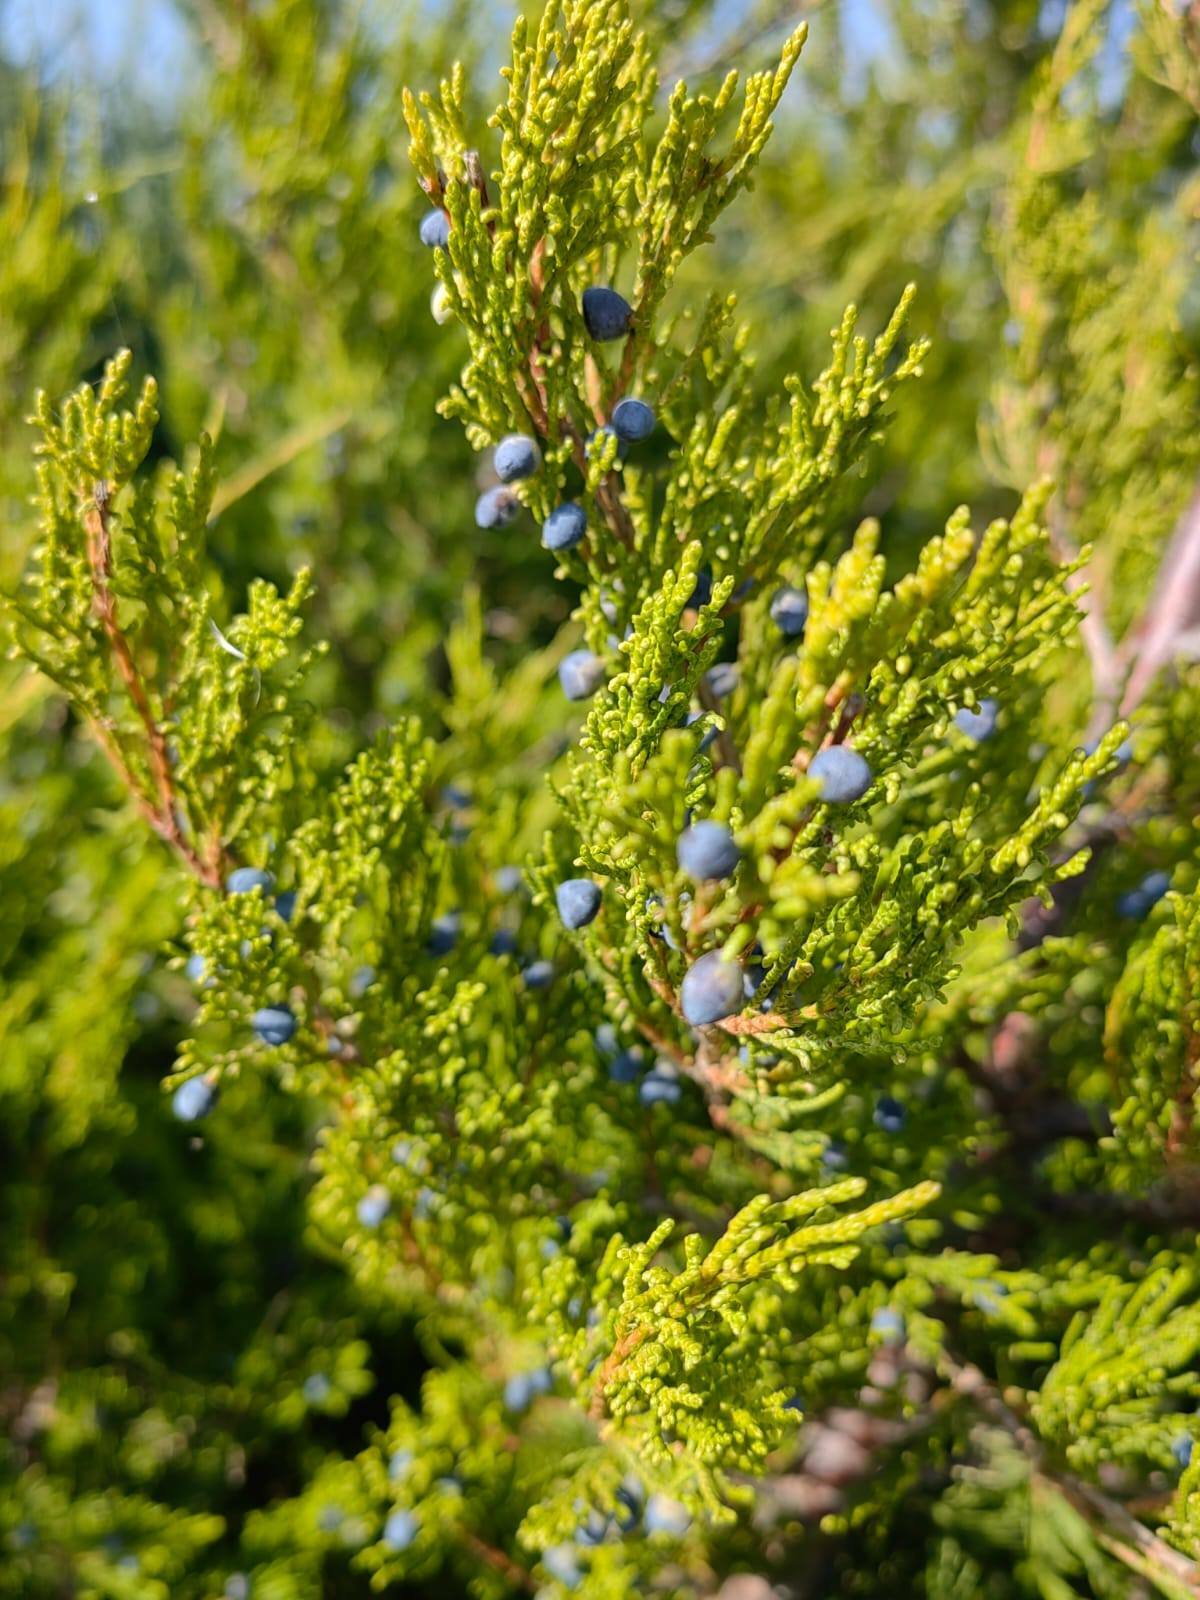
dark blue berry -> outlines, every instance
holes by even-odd
[[[294,1035],[297,1025],[293,1012],[286,1006],[274,1006],[263,1008],[255,1012],[251,1019],[251,1026],[261,1041],[269,1045],[278,1046],[286,1044]]]
[[[419,226],[419,235],[421,243],[429,248],[447,248],[450,230],[449,220],[444,210],[437,208],[430,211],[423,217]]]
[[[609,1074],[612,1081],[621,1084],[633,1083],[641,1076],[645,1067],[645,1055],[639,1046],[635,1045],[627,1049],[621,1050],[614,1056],[609,1065]]]
[[[526,988],[533,990],[539,990],[547,988],[552,983],[555,973],[554,965],[548,960],[540,959],[532,962],[522,969],[522,978]]]
[[[770,617],[785,639],[796,639],[803,636],[808,618],[809,604],[806,591],[786,585],[776,592],[769,605]]]
[[[741,967],[735,962],[727,961],[719,951],[712,951],[698,959],[684,976],[680,991],[681,1007],[686,1020],[694,1026],[703,1026],[717,1021],[741,1009],[743,998]]]
[[[275,899],[275,909],[278,916],[285,922],[290,922],[294,913],[297,897],[296,890],[287,890],[280,893]]]
[[[558,674],[561,686],[568,699],[572,701],[580,701],[591,697],[604,681],[605,672],[603,662],[591,651],[583,649],[569,653],[559,665]]]
[[[848,1156],[844,1145],[835,1140],[830,1140],[823,1150],[820,1158],[822,1166],[831,1171],[844,1171],[848,1164]]]
[[[545,548],[556,551],[572,548],[580,543],[587,533],[587,518],[583,508],[575,502],[567,502],[555,508],[544,522],[542,532],[542,543]]]
[[[587,331],[593,339],[601,342],[621,338],[630,331],[633,319],[632,307],[619,293],[607,286],[593,286],[584,291],[582,297],[582,312]]]
[[[902,1104],[892,1096],[882,1094],[877,1101],[873,1117],[875,1124],[882,1130],[890,1134],[899,1133],[903,1129],[906,1119],[906,1111]]]
[[[475,510],[475,520],[478,527],[485,530],[492,530],[511,524],[519,514],[522,508],[519,498],[508,487],[498,486],[485,491],[477,500]]]
[[[1186,1469],[1191,1462],[1194,1441],[1191,1436],[1183,1435],[1178,1437],[1172,1442],[1171,1449],[1174,1456],[1180,1467]]]
[[[954,715],[954,723],[957,729],[975,742],[982,742],[989,738],[995,730],[999,708],[998,701],[993,698],[983,698],[975,710],[964,706]]]
[[[489,947],[490,953],[498,957],[515,955],[518,945],[516,934],[512,930],[501,928],[496,931],[491,940]]]
[[[265,895],[272,889],[274,882],[273,875],[264,870],[252,867],[239,867],[230,873],[226,881],[226,889],[229,894],[249,893],[257,888]]]
[[[819,752],[813,759],[808,769],[808,775],[820,783],[820,799],[826,803],[839,804],[849,803],[858,799],[867,791],[872,781],[872,773],[864,758],[855,751],[843,745],[835,745]]]
[[[589,878],[567,880],[557,886],[555,893],[556,904],[561,919],[565,927],[572,930],[581,928],[591,923],[599,912],[602,900],[602,892],[599,885]]]
[[[626,442],[634,443],[643,440],[652,433],[656,424],[655,413],[649,405],[637,398],[625,398],[618,402],[612,413],[611,425],[618,438]]]
[[[507,484],[527,478],[535,474],[541,466],[541,452],[535,440],[527,435],[511,434],[501,439],[494,451],[494,469],[501,482]]]
[[[216,1105],[217,1095],[213,1087],[202,1077],[195,1077],[178,1086],[172,1095],[172,1110],[177,1119],[187,1122],[200,1120],[208,1115]]]
[[[693,590],[686,604],[687,608],[698,609],[710,603],[712,596],[712,590],[713,580],[711,571],[705,567],[697,575]]]
[[[447,955],[456,945],[461,929],[461,914],[455,910],[436,917],[431,924],[427,947],[432,955]]]
[[[720,880],[732,875],[741,857],[741,853],[730,831],[724,824],[707,820],[696,823],[679,836],[676,847],[677,859],[681,869],[696,881]]]

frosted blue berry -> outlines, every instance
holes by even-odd
[[[509,895],[519,892],[523,886],[523,875],[520,867],[513,865],[507,865],[498,869],[495,875],[495,882],[498,893]]]
[[[224,1589],[224,1600],[250,1600],[251,1590],[249,1578],[241,1572],[235,1572],[230,1575],[226,1581]]]
[[[549,960],[536,960],[522,969],[522,979],[527,989],[540,990],[549,987],[553,980],[555,973],[554,965]]]
[[[718,700],[728,697],[736,690],[740,675],[738,665],[734,663],[717,663],[705,673],[705,683],[711,694]]]
[[[449,218],[442,208],[434,208],[423,217],[419,226],[420,242],[428,248],[447,248],[450,230]]]
[[[278,1046],[286,1044],[294,1035],[297,1025],[293,1012],[286,1006],[273,1006],[262,1008],[255,1012],[251,1019],[251,1026],[261,1041],[269,1045]]]
[[[561,686],[569,701],[580,701],[591,697],[604,681],[605,671],[603,663],[593,652],[582,649],[569,653],[559,665],[558,674]]]
[[[414,1513],[402,1508],[391,1512],[384,1525],[382,1541],[388,1549],[400,1552],[409,1548],[416,1538],[418,1530],[418,1521]]]
[[[206,958],[201,954],[193,953],[188,959],[185,965],[185,973],[189,980],[197,985],[203,983],[207,976],[207,965]]]
[[[602,902],[602,892],[599,885],[590,879],[581,878],[567,880],[558,885],[555,892],[556,903],[560,918],[567,929],[573,930],[581,928],[591,923],[598,913]]]
[[[809,765],[808,775],[820,783],[820,799],[826,803],[843,804],[857,800],[867,791],[872,781],[871,769],[861,755],[843,745],[835,745],[819,752]]]
[[[807,624],[809,605],[806,591],[786,585],[776,592],[769,605],[770,617],[784,638],[791,640],[802,637]]]
[[[437,917],[432,922],[427,946],[431,954],[444,955],[450,952],[457,942],[461,929],[461,913],[452,910]]]
[[[743,997],[741,967],[735,962],[726,961],[719,951],[712,951],[698,959],[686,973],[679,991],[684,1018],[694,1026],[705,1026],[742,1009]]]
[[[573,548],[581,542],[587,531],[587,518],[583,508],[575,502],[567,502],[554,509],[543,524],[542,543],[545,548],[555,551]]]
[[[649,405],[637,398],[623,398],[614,408],[611,419],[611,425],[618,438],[626,442],[633,443],[643,440],[653,432],[656,424],[655,413]]]
[[[354,970],[350,978],[348,986],[349,995],[353,998],[360,998],[374,983],[376,979],[376,969],[370,965],[363,965]]]
[[[718,822],[707,820],[692,825],[679,836],[676,848],[677,859],[681,869],[697,882],[725,879],[732,875],[741,857],[741,853],[728,827]]]
[[[521,501],[510,489],[501,485],[487,490],[478,498],[475,508],[475,522],[480,529],[491,530],[506,526],[514,521],[522,509]]]
[[[345,1518],[345,1514],[341,1507],[334,1505],[323,1506],[318,1515],[318,1527],[325,1532],[334,1532],[341,1526]]]
[[[357,1219],[367,1228],[377,1228],[383,1222],[391,1208],[391,1198],[387,1190],[381,1185],[376,1184],[371,1186],[359,1200],[356,1209]]]
[[[412,1450],[402,1447],[391,1454],[388,1464],[388,1476],[390,1481],[397,1482],[406,1477],[412,1465],[414,1459]]]
[[[873,1313],[870,1324],[871,1331],[879,1336],[887,1343],[898,1343],[903,1341],[905,1333],[905,1321],[900,1313],[890,1308],[880,1308]]]
[[[576,1555],[575,1547],[567,1543],[562,1543],[546,1550],[542,1555],[542,1564],[551,1577],[568,1588],[575,1588],[582,1581],[583,1572]]]
[[[274,878],[269,872],[253,867],[239,867],[229,874],[225,887],[229,894],[248,893],[259,888],[265,896],[273,888]]]
[[[659,1494],[652,1494],[646,1502],[644,1517],[645,1526],[648,1533],[661,1533],[679,1537],[686,1533],[691,1523],[691,1515],[683,1505],[675,1499]]]
[[[593,286],[584,291],[582,297],[582,312],[587,331],[593,339],[601,342],[621,338],[630,331],[633,319],[632,307],[619,293],[607,286]]]
[[[494,469],[502,483],[509,484],[533,476],[541,467],[541,453],[535,439],[521,434],[511,434],[501,439],[495,449],[493,460]]]
[[[179,1121],[190,1122],[200,1120],[209,1115],[216,1103],[217,1097],[215,1089],[202,1077],[195,1077],[179,1085],[172,1095],[172,1112]]]
[[[305,1380],[302,1391],[305,1399],[311,1404],[316,1405],[322,1404],[329,1399],[332,1392],[332,1386],[327,1376],[322,1373],[315,1373],[308,1376]]]
[[[594,1035],[594,1041],[599,1052],[606,1056],[614,1056],[620,1048],[619,1040],[615,1027],[609,1023],[603,1023],[596,1028]]]
[[[957,729],[975,742],[982,742],[989,738],[995,730],[999,708],[998,701],[992,698],[981,699],[977,709],[963,707],[954,715],[954,723]]]
[[[880,1129],[890,1134],[899,1133],[903,1129],[906,1119],[906,1111],[902,1104],[891,1095],[880,1095],[873,1114],[873,1120]]]
[[[682,1086],[676,1077],[653,1072],[644,1078],[639,1086],[638,1094],[642,1105],[649,1106],[655,1104],[676,1105],[682,1097]]]
[[[275,909],[278,916],[285,922],[290,923],[295,909],[297,894],[295,890],[287,890],[280,893],[275,899]]]
[[[1190,1464],[1193,1452],[1193,1438],[1186,1435],[1181,1435],[1172,1442],[1171,1449],[1174,1456],[1180,1467],[1186,1469]]]

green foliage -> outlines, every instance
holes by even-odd
[[[732,42],[771,61],[739,78],[712,8],[563,2],[517,20],[494,112],[484,7],[369,15],[307,0],[197,4],[205,92],[179,109],[163,171],[141,171],[135,112],[87,179],[57,113],[5,122],[3,203],[19,245],[0,274],[6,363],[0,437],[6,496],[33,489],[25,579],[6,598],[14,656],[0,727],[0,1111],[0,1367],[0,1594],[303,1600],[370,1593],[733,1596],[739,1579],[799,1595],[1175,1596],[1198,1591],[1195,1230],[1200,700],[1186,632],[1197,358],[1189,311],[1197,105],[1192,22],[1147,5],[1115,90],[1103,72],[1115,16],[1085,0],[1056,29],[1030,9],[893,5],[876,79],[842,78],[817,15],[803,100],[784,97],[806,39],[764,8]],[[542,449],[511,530],[471,530],[469,456],[520,430]],[[680,996],[688,968],[720,952],[744,994],[715,1024],[690,1026]],[[740,856],[727,878],[697,884],[679,866],[678,834],[704,818],[728,827]],[[824,798],[813,759],[846,748],[866,759],[871,783],[849,804]],[[567,497],[585,507],[588,536],[554,561],[529,530]],[[632,303],[627,337],[593,341],[580,297],[606,283]],[[565,705],[553,669],[583,643],[604,671],[583,715]],[[624,455],[607,422],[623,395],[654,405],[656,430]],[[599,915],[565,930],[553,891],[582,872],[601,888]],[[659,91],[662,59],[718,65],[711,89]],[[784,582],[808,595],[804,635],[782,638],[769,603]],[[200,1077],[215,1100],[203,1121],[172,1119],[168,1094]],[[31,389],[69,386],[36,404],[35,481],[13,425]],[[448,248],[424,252],[415,223],[431,202],[449,217]],[[130,348],[85,382],[111,314]],[[1171,890],[1136,917],[1128,896],[1153,871]],[[239,863],[271,875],[247,894],[226,888]],[[395,161],[406,125],[421,197]],[[982,739],[962,715],[997,709]]]

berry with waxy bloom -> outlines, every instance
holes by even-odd
[[[571,930],[579,929],[591,923],[599,912],[602,900],[602,892],[599,885],[589,878],[569,879],[557,886],[555,896],[558,912],[565,927]]]
[[[449,218],[442,208],[434,208],[423,217],[419,226],[420,242],[428,248],[447,248],[450,230]]]
[[[581,542],[587,532],[587,518],[583,508],[575,502],[565,502],[554,509],[543,524],[542,543],[545,548],[555,551],[573,548]]]
[[[285,1044],[293,1037],[297,1025],[295,1017],[290,1008],[285,1005],[260,1008],[251,1018],[251,1026],[261,1041],[269,1045],[278,1046]]]
[[[541,464],[541,452],[535,440],[524,434],[513,434],[503,437],[495,448],[493,460],[494,468],[502,483],[508,484],[530,477],[537,472]]]
[[[179,1085],[172,1095],[172,1112],[178,1120],[189,1122],[200,1120],[208,1115],[216,1105],[217,1091],[202,1077],[194,1077]]]
[[[739,965],[724,958],[720,951],[712,951],[700,957],[688,971],[683,980],[680,991],[681,1009],[686,1020],[694,1026],[708,1025],[741,1009],[743,1002],[742,973]]]
[[[580,701],[591,697],[603,682],[605,673],[602,660],[589,650],[582,649],[569,653],[559,665],[558,672],[561,687],[569,700]]]
[[[582,312],[587,331],[594,340],[602,342],[621,338],[630,331],[633,319],[632,307],[618,292],[607,286],[593,286],[584,291],[582,297]]]
[[[677,859],[682,870],[696,881],[710,881],[724,879],[732,875],[741,857],[741,853],[728,827],[719,822],[705,820],[694,824],[680,835],[676,847]]]
[[[475,510],[475,519],[477,527],[489,531],[511,524],[519,514],[522,508],[520,500],[510,489],[502,485],[487,490],[477,499]]]
[[[376,1183],[370,1187],[360,1199],[356,1208],[357,1219],[366,1227],[375,1228],[381,1224],[391,1209],[391,1198],[386,1188]]]
[[[250,893],[257,888],[265,895],[272,889],[274,882],[273,874],[258,868],[245,866],[234,869],[226,880],[226,891],[230,894]]]
[[[410,1547],[417,1535],[419,1523],[414,1513],[402,1508],[391,1512],[384,1525],[382,1540],[388,1548],[397,1551],[403,1551]]]
[[[867,791],[872,781],[871,769],[859,753],[843,745],[833,745],[819,752],[809,765],[808,776],[820,782],[820,799],[826,803],[845,804],[857,800]]]
[[[619,439],[632,443],[642,441],[652,433],[656,424],[655,413],[649,405],[637,398],[623,398],[614,408],[611,420],[611,426]]]

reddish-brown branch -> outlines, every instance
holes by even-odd
[[[624,1361],[644,1343],[652,1331],[648,1324],[640,1324],[617,1342],[597,1373],[589,1407],[589,1416],[594,1420],[601,1420],[605,1413],[605,1390]]]
[[[463,1530],[462,1537],[464,1544],[476,1557],[515,1585],[532,1593],[538,1587],[531,1574],[503,1551],[491,1545],[469,1530]]]
[[[202,881],[213,887],[220,882],[219,864],[204,862],[182,832],[177,813],[177,803],[164,734],[153,713],[144,684],[119,621],[117,603],[111,587],[111,536],[109,516],[109,486],[101,480],[94,485],[83,514],[87,556],[93,588],[93,609],[104,630],[120,678],[145,734],[148,764],[157,795],[157,802],[145,793],[123,756],[118,757],[115,740],[101,736],[102,747],[152,827]]]

